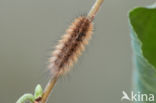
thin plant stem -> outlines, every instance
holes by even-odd
[[[104,0],[96,0],[96,1],[92,7],[88,14],[88,17],[92,18],[90,19],[93,20],[97,12],[100,8]]]
[[[41,101],[41,103],[46,103],[47,100],[49,95],[50,95],[51,92],[55,85],[57,80],[58,80],[59,76],[60,75],[56,75],[52,77],[49,81],[44,91]]]

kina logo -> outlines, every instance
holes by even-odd
[[[121,101],[125,100],[129,101],[133,101],[144,102],[153,102],[155,98],[154,99],[154,94],[144,94],[140,92],[135,93],[132,91],[131,90],[131,95],[130,96],[124,91],[122,91],[123,96],[121,97]]]

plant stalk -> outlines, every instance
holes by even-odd
[[[104,0],[96,0],[96,1],[92,7],[88,14],[88,17],[92,18],[90,19],[93,20],[96,14],[100,8]]]
[[[56,75],[52,77],[51,78],[48,83],[44,91],[41,101],[41,103],[46,103],[47,100],[51,92],[55,85],[57,80],[58,80],[59,76],[60,75]]]

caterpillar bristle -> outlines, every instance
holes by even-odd
[[[55,75],[61,75],[65,73],[70,70],[70,69],[74,62],[76,62],[78,57],[84,49],[86,44],[88,44],[88,41],[91,37],[93,29],[93,24],[91,20],[86,16],[81,16],[77,18],[76,18],[72,24],[69,27],[66,31],[66,32],[62,37],[62,38],[59,42],[52,54],[52,56],[49,61],[49,68],[52,74]]]

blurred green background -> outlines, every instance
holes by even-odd
[[[82,14],[86,14],[88,12],[95,0],[0,0],[0,103],[15,103],[16,101],[23,93],[32,92],[37,84],[40,83],[44,87],[50,77],[47,69],[48,59],[54,46],[57,44],[57,41],[74,18]],[[71,71],[71,72],[59,80],[52,94],[49,99],[49,103],[121,103],[120,99],[122,95],[121,91],[126,90],[129,94],[132,89],[131,88],[132,62],[132,52],[130,42],[128,19],[127,15],[129,10],[137,6],[143,6],[151,4],[156,0],[105,0],[103,5],[94,22],[95,24],[95,31],[92,39],[86,49],[86,50],[80,58],[78,62]]]

